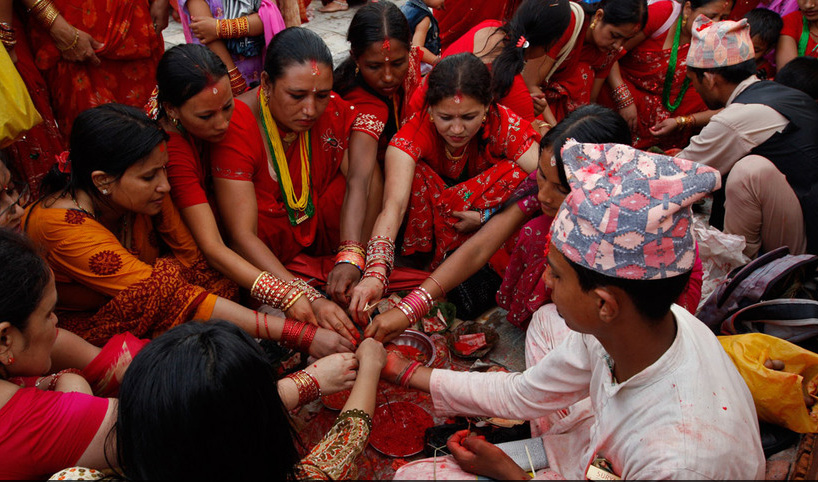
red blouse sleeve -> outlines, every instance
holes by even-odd
[[[530,122],[535,120],[533,100],[522,76],[519,74],[514,77],[512,85],[508,93],[499,103],[506,106],[512,111],[524,119]]]
[[[362,132],[371,135],[374,139],[379,139],[388,120],[389,111],[387,106],[381,101],[370,94],[360,87],[356,87],[343,98],[357,108],[358,114],[352,126],[352,131]]]
[[[255,117],[247,105],[236,99],[235,108],[228,131],[224,139],[219,143],[211,146],[211,169],[214,177],[236,180],[250,181],[254,179],[257,168],[257,160],[261,159],[266,161],[266,157]]]
[[[176,133],[170,133],[170,138],[167,144],[169,160],[167,166],[168,179],[171,186],[171,196],[177,208],[181,209],[208,202],[205,189],[205,173],[195,150],[184,137]]]
[[[3,462],[0,466],[0,479],[46,479],[56,472],[75,465],[93,439],[102,424],[108,408],[109,400],[84,394],[44,391],[32,387],[19,389],[0,410],[0,451],[3,455]]]
[[[785,35],[794,38],[796,42],[798,42],[802,33],[803,27],[802,13],[799,11],[795,11],[788,14],[783,17],[783,27],[781,31],[781,35]]]
[[[489,138],[489,149],[491,149],[493,157],[498,158],[503,158],[516,161],[539,139],[538,133],[531,127],[530,123],[516,114],[505,106],[500,105],[496,106],[499,114],[499,122],[496,126],[492,126]]]
[[[428,117],[428,113],[423,111],[414,115],[395,135],[390,142],[389,145],[397,148],[409,155],[416,163],[423,158],[431,155],[435,147],[434,137],[437,133],[431,132],[434,128]]]

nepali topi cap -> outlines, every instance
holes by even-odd
[[[691,161],[642,151],[621,144],[581,144],[569,138],[561,152],[567,179],[573,188],[561,206],[551,227],[551,242],[567,258],[579,265],[610,277],[638,280],[663,279],[683,274],[692,269],[695,259],[695,243],[692,232],[690,205],[721,186],[721,178],[717,170]]]
[[[750,29],[747,20],[714,22],[702,14],[695,19],[693,24],[691,41],[686,62],[689,67],[709,69],[736,65],[754,58],[754,50],[751,38]]]

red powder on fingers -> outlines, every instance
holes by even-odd
[[[370,436],[370,444],[377,450],[386,455],[397,457],[405,457],[419,453],[424,447],[424,436],[426,429],[435,425],[431,415],[418,405],[410,402],[397,401],[391,403],[389,408],[386,404],[377,407],[373,417],[373,429]]]
[[[417,348],[407,345],[401,345],[390,343],[384,346],[387,351],[393,351],[400,352],[405,358],[419,362],[425,364],[428,360],[427,356]]]

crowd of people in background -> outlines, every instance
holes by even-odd
[[[457,0],[323,1],[318,15],[355,8],[348,30],[349,56],[338,65],[320,35],[305,27],[307,0],[132,0],[126,1],[0,0],[0,65],[9,65],[0,98],[20,108],[0,118],[0,478],[28,479],[113,473],[122,478],[243,478],[322,479],[355,478],[356,459],[368,442],[379,378],[430,393],[439,414],[484,415],[530,420],[533,436],[542,436],[550,464],[545,474],[584,479],[591,465],[622,478],[763,478],[765,462],[753,396],[714,334],[696,318],[706,277],[693,228],[692,206],[709,202],[709,226],[742,239],[749,259],[786,245],[793,254],[818,254],[818,0],[515,0],[484,2]],[[490,286],[509,323],[526,332],[524,373],[461,373],[424,367],[382,347],[424,318],[448,292]],[[497,479],[532,477],[495,446],[466,432],[451,438],[448,472],[434,459],[411,462],[395,478],[490,476]],[[304,454],[287,412],[326,395],[352,389],[330,432]],[[264,351],[269,344],[309,360],[296,370],[278,371]],[[162,33],[172,16],[182,24],[186,43],[165,49]],[[377,302],[398,291],[404,296],[391,309],[372,315]]]

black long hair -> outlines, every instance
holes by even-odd
[[[331,68],[333,65],[331,52],[319,35],[309,29],[298,27],[289,27],[275,35],[268,46],[264,64],[264,70],[269,77],[271,83],[282,77],[288,67],[294,64],[304,64],[314,60]]]
[[[0,265],[2,269],[0,273],[0,321],[6,321],[23,333],[26,331],[29,319],[45,295],[45,290],[51,278],[51,271],[48,265],[30,239],[20,233],[4,228],[0,228]]]
[[[278,393],[275,373],[259,345],[247,334],[231,323],[219,320],[208,322],[191,322],[180,325],[153,340],[132,361],[122,381],[116,425],[112,433],[116,437],[119,465],[127,478],[141,480],[155,479],[294,480],[294,467],[299,461],[292,426]]]
[[[347,39],[350,44],[351,55],[335,69],[333,90],[341,96],[345,95],[362,81],[356,74],[356,60],[373,44],[380,44],[387,39],[397,41],[403,44],[408,51],[411,47],[411,31],[407,19],[401,11],[393,2],[369,2],[357,10],[348,28]]]
[[[501,29],[505,34],[505,44],[501,52],[492,64],[491,91],[495,100],[498,101],[507,95],[512,85],[514,77],[522,71],[525,62],[523,45],[518,47],[519,38],[523,37],[529,42],[529,47],[542,47],[546,49],[559,39],[568,27],[571,19],[571,9],[568,0],[525,0],[519,7],[510,21],[504,24]]]
[[[181,107],[186,101],[222,78],[228,75],[227,68],[220,58],[207,47],[197,44],[180,44],[166,51],[162,56],[157,66],[156,77],[158,89],[158,100],[160,107],[164,101],[175,107]]]
[[[97,202],[103,204],[107,202],[92,180],[92,172],[102,171],[118,180],[127,169],[150,154],[153,149],[168,138],[164,130],[141,110],[134,107],[113,103],[109,103],[83,111],[77,117],[72,127],[69,146],[70,173],[65,174],[55,165],[43,180],[40,191],[44,198],[56,193],[70,192],[74,196],[78,190],[84,191]]]

